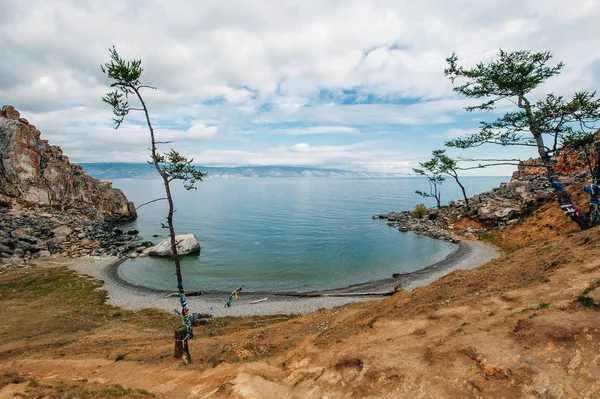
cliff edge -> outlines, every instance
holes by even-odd
[[[98,180],[85,173],[81,166],[71,163],[58,146],[50,145],[47,140],[42,140],[40,131],[25,119],[20,117],[20,113],[12,106],[6,105],[0,112],[0,194],[31,204],[63,210],[74,209],[91,219],[98,220],[106,217],[127,220],[137,216],[133,203],[127,200],[122,191],[113,188],[111,183]]]

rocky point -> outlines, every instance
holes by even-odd
[[[542,204],[555,199],[555,194],[545,175],[546,169],[538,167],[539,161],[529,160],[521,163],[509,182],[501,185],[489,191],[478,194],[469,198],[469,210],[464,200],[460,200],[439,209],[431,208],[425,217],[419,218],[409,211],[395,212],[373,216],[374,219],[388,219],[388,225],[398,229],[402,232],[411,231],[434,238],[452,242],[458,242],[459,238],[478,239],[477,234],[490,228],[501,229],[520,220],[531,213]],[[556,175],[566,188],[591,179],[589,174],[584,168],[571,169]]]
[[[118,223],[136,218],[135,207],[120,190],[112,188],[112,183],[98,180],[90,176],[78,165],[72,164],[59,147],[51,145],[41,138],[40,131],[11,106],[4,106],[0,113],[0,263],[10,266],[22,264],[32,258],[47,256],[53,253],[63,253],[71,256],[92,255],[105,255],[122,256],[135,249],[136,232],[132,231],[128,234],[118,229]]]

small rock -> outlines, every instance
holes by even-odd
[[[69,236],[72,232],[72,229],[65,225],[63,225],[59,227],[52,230],[51,233],[54,237],[65,237]]]
[[[50,251],[46,250],[42,250],[38,252],[38,257],[47,257],[51,255]]]
[[[3,263],[12,266],[19,266],[24,264],[24,260],[19,258],[11,257],[13,258],[8,258],[3,260]]]

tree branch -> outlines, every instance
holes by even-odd
[[[485,159],[467,158],[460,158],[456,159],[459,161],[470,162],[492,161],[511,162],[520,162],[523,160],[519,159]]]
[[[164,198],[160,198],[149,201],[140,205],[135,208],[136,210],[142,207],[143,206],[159,201],[163,200],[167,200],[167,198],[165,196]]]

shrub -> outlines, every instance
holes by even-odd
[[[427,216],[427,210],[426,206],[422,203],[415,205],[413,209],[413,215],[418,218],[423,218],[426,214]]]
[[[591,306],[595,305],[595,303],[594,299],[588,296],[582,295],[580,297],[579,295],[578,301],[584,305],[585,306]]]
[[[429,219],[433,221],[437,219],[439,215],[437,214],[439,213],[430,213],[428,216]]]

